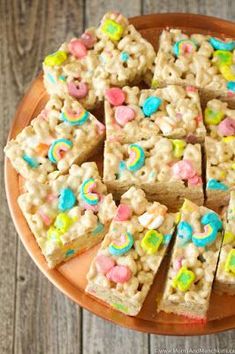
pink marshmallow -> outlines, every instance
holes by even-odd
[[[202,178],[196,174],[194,176],[188,179],[188,184],[191,185],[198,185],[202,184]]]
[[[83,205],[84,209],[88,210],[92,210],[94,212],[98,212],[99,206],[97,205],[92,205],[85,203]]]
[[[235,134],[235,119],[227,117],[218,125],[218,133],[222,136],[231,136]]]
[[[96,267],[98,272],[104,274],[108,273],[115,265],[115,261],[111,258],[107,256],[101,254],[97,256],[95,260]]]
[[[68,46],[69,52],[77,58],[80,59],[86,56],[87,54],[87,49],[83,42],[79,39],[72,39],[69,44]]]
[[[174,260],[173,264],[173,268],[176,272],[177,271],[181,268],[182,264],[182,262],[183,258],[179,258],[179,259]]]
[[[129,219],[130,219],[130,218],[132,214],[132,212],[129,206],[125,204],[120,204],[117,209],[117,212],[115,217],[114,218],[115,221],[125,221]]]
[[[181,160],[173,165],[172,168],[173,174],[181,179],[186,180],[187,180],[193,177],[196,173],[192,165],[192,163],[188,160]]]
[[[102,135],[105,131],[105,125],[99,121],[97,121],[96,120],[95,125],[97,129],[99,134]]]
[[[46,226],[49,226],[52,222],[51,218],[40,209],[39,208],[38,213],[41,217],[43,221]]]
[[[197,88],[193,86],[187,86],[186,89],[187,92],[197,92]]]
[[[115,110],[115,119],[117,123],[121,126],[125,126],[128,122],[133,120],[135,117],[135,112],[131,107],[122,105],[121,106],[117,106]]]
[[[94,45],[96,43],[96,39],[94,35],[93,34],[88,32],[84,32],[81,36],[80,40],[81,40],[84,45],[85,45],[87,49],[91,49]]]
[[[119,106],[123,104],[125,100],[125,95],[121,88],[114,87],[113,88],[107,89],[105,95],[105,96],[109,103],[115,106]]]
[[[78,98],[83,98],[87,96],[88,92],[88,87],[86,83],[82,82],[78,83],[80,84],[76,84],[72,81],[68,83],[67,88],[68,86],[68,91],[71,96]]]
[[[130,269],[126,266],[114,266],[114,267],[110,269],[106,276],[108,279],[116,283],[124,283],[130,280],[132,273]]]

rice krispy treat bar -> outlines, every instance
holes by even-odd
[[[224,232],[224,236],[220,254],[220,256],[216,276],[215,283],[215,287],[218,292],[227,293],[231,295],[235,295],[235,191],[231,192],[229,206],[227,212],[227,216],[224,227],[225,231]]]
[[[138,140],[150,138],[153,135],[161,135],[173,138],[185,138],[191,142],[200,142],[204,141],[206,131],[203,122],[202,114],[198,92],[196,89],[189,88],[173,85],[166,86],[168,87],[154,90],[141,90],[137,87],[133,87],[113,88],[106,91],[105,112],[107,139],[125,142],[134,142]]]
[[[67,175],[62,175],[46,184],[41,184],[36,181],[25,181],[26,193],[19,196],[18,202],[31,230],[35,237],[50,268],[54,267],[62,262],[67,260],[75,255],[84,251],[96,244],[102,239],[108,227],[110,222],[116,211],[116,207],[111,194],[107,194],[107,190],[105,185],[101,181],[97,167],[94,162],[88,162],[80,166],[72,165]]]
[[[132,187],[123,195],[115,216],[96,256],[92,263],[87,277],[88,281],[86,291],[94,296],[103,300],[116,309],[129,315],[134,316],[138,314],[153,282],[155,276],[163,259],[174,230],[174,226],[175,214],[167,212],[167,208],[163,205],[157,202],[152,203],[148,202],[143,191]]]
[[[82,107],[79,102],[68,96],[63,100],[57,96],[52,96],[48,102],[44,110],[31,123],[18,134],[16,138],[8,142],[5,148],[5,153],[10,160],[14,168],[26,179],[35,179],[40,182],[45,182],[49,176],[50,179],[59,173],[65,173],[73,163],[82,163],[93,153],[95,149],[104,139],[105,128],[103,124],[96,119],[93,115]]]
[[[216,210],[220,207],[227,205],[229,201],[229,192],[235,189],[235,136],[227,136],[229,137],[224,137],[219,141],[206,136],[205,144],[206,160],[206,194],[207,198],[206,201],[206,205],[211,208]]]
[[[198,87],[207,98],[222,97],[234,102],[235,92],[235,73],[234,69],[235,59],[235,41],[228,39],[223,40],[206,35],[198,34],[187,35],[178,29],[171,29],[162,31],[160,38],[159,50],[155,62],[155,71],[153,81],[153,85],[174,84],[190,85]]]
[[[203,206],[199,206],[186,199],[181,209],[179,224],[178,223],[177,232],[164,291],[158,309],[167,312],[202,320],[206,319],[214,276],[222,240],[222,236],[220,231],[222,227],[222,222],[217,214]]]
[[[45,87],[50,94],[57,94],[63,97],[67,94],[69,94],[81,101],[85,108],[90,109],[94,108],[98,102],[103,100],[105,90],[111,86],[123,86],[134,81],[139,81],[144,77],[152,76],[153,65],[156,54],[151,44],[143,38],[139,32],[129,22],[124,16],[118,13],[107,12],[102,19],[99,27],[87,29],[79,38],[74,38],[70,41],[62,44],[58,51],[46,57],[43,64]]]
[[[204,112],[204,120],[208,133],[212,138],[216,139],[220,139],[223,137],[231,136],[235,136],[235,110],[230,109],[228,103],[222,101],[217,99],[213,99],[208,102]]]
[[[140,187],[144,190],[149,200],[156,200],[167,205],[170,210],[174,211],[181,206],[185,197],[189,198],[199,204],[203,204],[203,194],[201,174],[201,149],[200,144],[190,144],[178,139],[169,139],[158,136],[153,136],[147,140],[142,140],[132,144],[122,144],[119,142],[114,142],[106,141],[104,155],[104,181],[111,192],[118,198],[133,185]]]

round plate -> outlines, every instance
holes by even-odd
[[[97,246],[65,263],[53,270],[49,269],[31,232],[19,208],[17,201],[21,188],[21,180],[7,159],[5,165],[5,181],[7,197],[10,210],[16,229],[26,249],[39,268],[50,280],[54,285],[81,306],[101,317],[128,328],[150,333],[173,335],[197,335],[213,333],[235,328],[235,297],[225,295],[221,296],[212,293],[207,323],[194,322],[182,317],[163,313],[156,314],[156,294],[159,294],[163,281],[166,258],[138,317],[130,317],[110,308],[103,303],[86,294],[84,290],[86,286],[86,274],[92,259],[98,248]],[[130,22],[157,48],[157,39],[161,30],[166,27],[176,27],[181,28],[188,32],[210,33],[220,37],[224,35],[235,38],[235,28],[234,23],[211,17],[189,14],[154,14],[145,16],[131,18]],[[43,85],[41,74],[34,82],[22,101],[18,109],[9,135],[9,139],[14,137],[38,114],[45,104],[48,98]],[[102,161],[102,153],[98,152],[94,159],[101,166]],[[96,112],[98,118],[100,112]]]

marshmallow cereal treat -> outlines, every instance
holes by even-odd
[[[235,295],[235,191],[231,192],[229,207],[227,211],[227,218],[224,227],[224,236],[220,254],[220,256],[215,282],[215,287],[217,291],[223,293],[227,293],[231,295]]]
[[[176,138],[184,138],[190,142],[200,142],[204,141],[206,132],[203,121],[199,97],[197,90],[191,87],[185,87],[170,85],[165,88],[161,88],[154,90],[141,90],[137,87],[110,88],[106,91],[105,112],[107,139],[120,141],[128,143],[143,139],[147,139],[154,135],[162,135],[166,137]]]
[[[75,255],[84,251],[101,241],[116,211],[116,207],[111,194],[107,194],[106,186],[101,181],[97,167],[94,162],[88,162],[80,166],[72,165],[67,175],[62,175],[46,184],[40,184],[36,180],[30,181],[25,181],[26,193],[19,196],[18,202],[31,230],[35,237],[50,268],[54,267],[62,262],[67,260]]]
[[[235,110],[233,110],[228,107],[228,103],[221,101],[217,99],[213,99],[208,102],[204,112],[204,120],[208,133],[212,138],[221,140],[221,138],[231,136],[235,136]]]
[[[160,37],[159,50],[155,62],[155,71],[152,84],[155,88],[157,85],[174,84],[191,85],[201,89],[203,94],[208,98],[222,97],[234,102],[235,96],[235,41],[228,39],[219,39],[208,35],[196,34],[188,35],[177,29],[163,30]]]
[[[112,307],[126,314],[133,316],[138,314],[153,282],[155,276],[163,259],[174,230],[175,214],[168,212],[165,206],[157,202],[152,203],[148,202],[143,191],[132,187],[122,196],[121,201],[114,218],[98,252],[93,261],[88,274],[88,283],[86,291],[94,296],[99,298],[107,303]]]
[[[220,249],[222,240],[222,236],[220,231],[222,227],[222,222],[217,214],[203,206],[199,206],[186,199],[181,210],[181,215],[177,230],[176,240],[174,245],[164,291],[158,309],[166,312],[185,316],[199,320],[206,320],[207,313],[212,286]]]
[[[229,193],[231,190],[235,190],[235,136],[226,136],[219,141],[211,138],[207,136],[205,141],[206,161],[206,181],[207,179],[206,188],[206,205],[211,208],[216,210],[218,208],[227,205],[229,201]]]
[[[84,109],[78,101],[69,96],[64,99],[62,99],[57,96],[52,96],[43,111],[26,127],[18,134],[16,138],[9,141],[5,149],[5,153],[18,173],[27,179],[33,179],[43,183],[49,178],[60,173],[66,172],[73,163],[82,163],[91,155],[99,144],[103,141],[105,128],[103,124],[96,119],[93,115]]]
[[[81,101],[85,108],[90,109],[94,108],[98,102],[103,100],[105,90],[111,86],[122,86],[134,82],[139,82],[143,77],[147,82],[147,77],[152,76],[153,64],[156,55],[152,46],[148,41],[144,39],[134,26],[129,24],[128,19],[119,13],[109,12],[104,15],[98,28],[89,28],[78,38],[74,38],[70,41],[62,44],[60,48],[54,53],[47,56],[44,61],[43,66],[45,86],[49,94],[57,94],[63,97],[68,94]]]
[[[191,144],[179,139],[170,139],[159,136],[153,136],[147,140],[141,140],[131,144],[122,144],[116,141],[106,141],[104,155],[104,179],[109,191],[113,193],[116,198],[118,198],[133,185],[140,187],[145,191],[146,195],[149,200],[156,200],[166,205],[172,212],[181,206],[185,197],[189,198],[200,205],[203,204],[203,193],[201,173],[201,149],[200,144]]]

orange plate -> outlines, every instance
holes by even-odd
[[[164,271],[165,260],[161,269],[161,275],[157,277],[140,314],[134,318],[122,314],[115,310],[108,307],[103,303],[88,295],[84,291],[86,284],[86,274],[92,259],[99,247],[95,247],[87,252],[72,259],[66,263],[53,270],[48,269],[47,265],[33,236],[17,204],[17,198],[20,192],[20,182],[19,177],[7,159],[5,165],[5,181],[7,197],[10,210],[17,231],[25,247],[41,271],[49,278],[52,283],[73,300],[81,306],[101,317],[123,326],[140,331],[158,334],[177,335],[197,335],[213,333],[235,328],[235,297],[212,294],[208,319],[207,323],[197,323],[182,317],[163,313],[156,314],[156,293],[159,293]],[[151,15],[132,18],[131,21],[136,27],[155,47],[159,33],[164,27],[178,27],[190,32],[210,33],[221,37],[223,35],[235,38],[235,28],[234,23],[211,17],[189,14],[153,14]],[[8,138],[14,138],[41,110],[47,100],[47,96],[42,81],[41,74],[34,82],[19,106]],[[97,152],[95,160],[102,164],[102,154]]]

